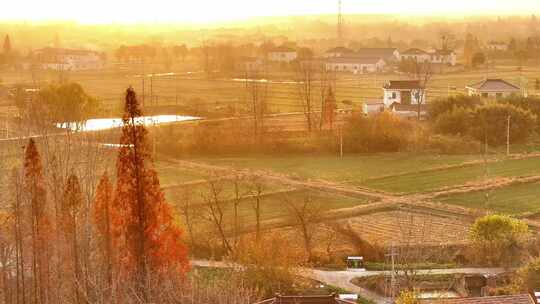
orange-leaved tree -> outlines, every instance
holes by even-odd
[[[99,234],[100,252],[101,250],[103,272],[108,286],[112,287],[113,265],[112,238],[111,221],[112,213],[113,187],[106,171],[101,178],[97,187],[95,200],[94,203],[94,222]]]
[[[188,268],[187,252],[181,238],[181,230],[175,222],[173,212],[170,205],[166,201],[156,172],[153,168],[149,146],[147,139],[147,131],[141,119],[142,113],[134,90],[130,87],[126,93],[120,149],[117,160],[117,177],[114,202],[113,223],[116,237],[116,244],[123,246],[121,256],[122,269],[135,284],[134,288],[138,296],[145,302],[149,300],[149,292],[152,288],[148,285],[155,279],[159,280],[161,275],[170,274],[183,274]]]
[[[49,280],[50,276],[48,263],[49,259],[49,241],[51,226],[47,214],[47,197],[43,173],[41,158],[34,140],[30,139],[25,151],[24,168],[24,185],[26,197],[29,203],[30,209],[30,221],[32,244],[32,262],[31,266],[32,272],[33,294],[33,299],[35,303],[46,303],[48,298],[49,284]]]
[[[72,282],[73,302],[80,303],[82,299],[79,288],[82,284],[82,275],[80,267],[79,254],[77,227],[77,223],[79,210],[83,203],[83,197],[79,181],[76,175],[72,174],[68,177],[63,195],[62,204],[62,227],[68,247],[68,256],[72,263],[71,267],[67,267],[68,271],[72,273],[71,278]]]

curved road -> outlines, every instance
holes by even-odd
[[[388,274],[392,273],[389,271],[328,271],[308,268],[304,268],[299,271],[301,276],[321,282],[325,284],[335,286],[357,294],[364,298],[380,304],[391,304],[391,300],[387,297],[383,297],[371,291],[356,285],[351,282],[354,278],[374,276]],[[440,269],[418,270],[418,274],[424,275],[429,274],[435,275],[440,274],[470,274],[493,275],[499,274],[507,271],[502,268],[456,268],[454,269]],[[224,268],[239,267],[237,264],[219,261],[199,260],[191,260],[193,266]]]

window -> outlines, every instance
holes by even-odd
[[[503,94],[501,93],[496,93],[496,99],[499,99],[503,97]]]
[[[483,93],[480,95],[484,98],[488,98],[489,97],[488,93]]]
[[[397,93],[396,92],[392,92],[392,99],[396,99],[397,97]]]

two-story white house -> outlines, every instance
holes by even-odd
[[[493,98],[495,99],[507,97],[514,95],[521,95],[521,88],[502,79],[486,79],[480,82],[466,86],[467,91],[469,96],[479,96],[483,98]]]
[[[343,72],[347,72],[357,74],[375,73],[383,70],[386,64],[384,60],[380,58],[373,58],[351,57],[337,57],[327,59],[325,66],[327,71]]]
[[[268,60],[272,62],[289,63],[290,63],[298,58],[298,54],[296,50],[289,47],[283,46],[278,47],[274,48],[268,52]]]
[[[384,95],[383,99],[385,108],[390,108],[391,104],[397,103],[405,105],[418,104],[427,104],[426,95],[426,91],[424,87],[419,80],[394,80],[386,82],[383,87]]]

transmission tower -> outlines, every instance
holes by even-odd
[[[338,0],[338,14],[337,31],[339,43],[342,44],[343,42],[343,25],[342,6],[342,0]]]

